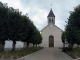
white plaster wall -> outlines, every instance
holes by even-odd
[[[14,42],[10,41],[5,41],[5,48],[12,48],[12,43]],[[16,41],[16,48],[22,48],[23,46],[23,42],[19,41]]]
[[[49,47],[49,36],[52,35],[54,36],[54,47],[62,47],[63,45],[62,41],[61,41],[62,30],[58,28],[57,26],[54,25],[54,24],[51,24],[44,28],[41,33],[42,34],[42,38],[44,39],[42,40],[41,46],[43,46],[43,47]],[[52,26],[51,25],[52,25]],[[51,26],[51,27],[50,27]]]

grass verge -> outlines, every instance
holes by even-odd
[[[73,59],[80,58],[80,48],[71,48],[73,49],[67,48],[62,48],[63,53],[64,52],[73,58]]]
[[[3,55],[5,59],[6,58],[10,58],[12,55],[14,59],[20,58],[26,55],[30,54],[39,50],[43,48],[44,47],[33,47],[35,48],[31,47],[27,49],[25,48],[23,48],[19,50],[13,51],[6,51],[0,52],[0,59]]]

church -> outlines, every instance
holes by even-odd
[[[47,17],[48,25],[41,30],[42,40],[43,38],[41,45],[41,46],[46,47],[62,47],[63,45],[61,38],[62,32],[63,32],[60,28],[55,25],[56,20],[55,22],[55,16],[52,10],[52,7]]]

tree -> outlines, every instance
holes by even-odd
[[[25,15],[26,16],[22,16],[22,20],[21,29],[22,30],[21,33],[21,38],[22,36],[21,41],[26,42],[27,46],[26,47],[30,46],[29,45],[28,41],[29,43],[29,36],[28,38],[29,34],[29,30],[30,26],[31,23],[29,18]],[[31,37],[30,36],[30,38],[31,38]]]
[[[9,40],[12,40],[13,42],[12,47],[12,51],[16,50],[15,49],[16,41],[20,41],[21,37],[21,32],[22,34],[21,30],[22,25],[21,27],[22,20],[21,17],[22,19],[21,14],[20,12],[16,10],[11,7],[10,7],[8,11],[8,36]]]
[[[66,37],[66,32],[64,31],[63,30],[61,38],[63,43],[63,47],[65,47],[65,43]]]
[[[66,37],[68,42],[71,47],[73,47],[73,46],[75,43],[79,45],[80,43],[80,25],[79,27],[80,23],[80,6],[78,6],[74,9],[75,10],[71,12],[69,17],[67,26],[66,27]]]
[[[37,45],[41,44],[42,40],[42,36],[38,30],[36,38],[36,45],[39,44]]]
[[[8,40],[12,40],[13,42],[12,47],[12,51],[16,51],[15,50],[16,41],[22,41],[27,43],[27,47],[29,46],[29,42],[30,43],[40,44],[42,40],[42,38],[39,32],[36,27],[35,27],[33,23],[29,18],[27,15],[22,15],[21,12],[19,12],[18,8],[17,10],[12,7],[8,7],[7,5],[0,2],[0,44],[4,46],[5,45],[5,41]]]
[[[3,46],[3,50],[4,50],[5,40],[8,39],[8,35],[7,37],[8,32],[7,27],[8,27],[7,22],[8,17],[7,19],[7,13],[8,9],[6,3],[4,6],[4,4],[0,2],[0,41]]]
[[[37,48],[37,45],[41,44],[42,40],[42,37],[40,33],[36,27],[34,38],[33,43],[33,48],[35,44],[36,46]]]

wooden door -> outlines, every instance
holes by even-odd
[[[49,47],[54,47],[54,37],[53,36],[49,36]]]

